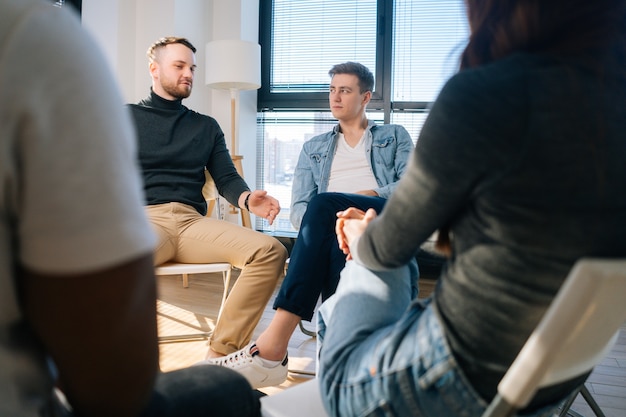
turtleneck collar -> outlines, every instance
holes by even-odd
[[[182,103],[182,99],[170,100],[164,98],[155,93],[151,87],[150,90],[150,96],[143,100],[143,104],[151,107],[168,110],[179,110],[183,107]]]

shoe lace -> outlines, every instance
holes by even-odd
[[[251,355],[246,352],[248,350],[252,350],[252,348],[247,349],[242,349],[238,351],[218,359],[213,362],[215,364],[221,366],[232,367],[236,367],[241,366],[246,363],[250,361],[254,353]]]

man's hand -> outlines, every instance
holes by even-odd
[[[248,201],[248,207],[250,212],[257,216],[267,219],[270,225],[272,224],[276,217],[280,212],[280,205],[277,199],[267,194],[267,191],[263,190],[256,190],[251,192]],[[247,196],[247,192],[242,195],[244,201]],[[240,207],[245,207],[244,205],[240,203]]]

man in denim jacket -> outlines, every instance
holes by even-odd
[[[330,131],[312,138],[303,145],[295,171],[293,181],[290,219],[294,227],[299,230],[308,205],[315,195],[328,192],[343,192],[339,188],[331,185],[335,179],[331,175],[332,169],[338,170],[333,165],[339,139],[343,136],[340,118],[340,123]],[[395,187],[400,175],[404,172],[408,156],[413,146],[408,132],[401,125],[378,125],[374,122],[366,120],[367,126],[363,135],[359,150],[364,150],[362,163],[367,163],[376,182],[371,189],[353,191],[359,194],[387,199]],[[357,182],[363,177],[346,167],[346,178]]]
[[[374,75],[361,63],[347,62],[335,66],[328,72],[331,77],[329,101],[332,114],[340,123],[331,131],[314,137],[304,144],[294,174],[291,209],[291,221],[299,233],[291,255],[289,269],[274,304],[276,313],[268,327],[255,342],[235,353],[211,362],[236,369],[245,376],[255,388],[283,383],[287,375],[287,348],[290,337],[301,319],[311,320],[320,294],[324,300],[334,293],[346,260],[338,245],[335,233],[336,212],[354,206],[365,210],[372,208],[380,212],[404,171],[413,146],[410,134],[400,125],[378,125],[367,119],[365,112],[374,88]]]

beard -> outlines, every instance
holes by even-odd
[[[167,82],[165,83],[162,82],[161,85],[164,91],[170,95],[178,99],[182,99],[186,98],[190,96],[192,90],[192,86],[184,84],[172,83]]]

